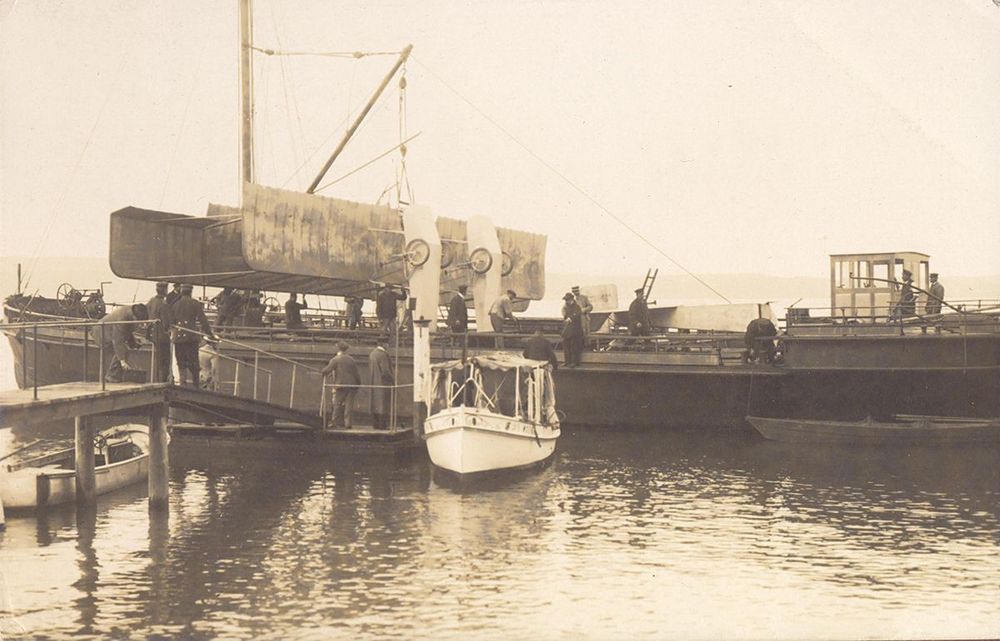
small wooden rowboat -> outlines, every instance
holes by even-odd
[[[75,448],[66,448],[54,452],[4,465],[0,473],[0,498],[6,509],[25,509],[69,503],[75,500],[76,486],[74,464]],[[103,430],[95,439],[95,472],[96,494],[104,494],[148,479],[149,429],[144,425],[130,424]]]
[[[903,443],[910,444],[939,444],[1000,443],[1000,419],[985,419],[915,415],[897,415],[892,421],[875,421],[870,418],[863,421],[846,421],[768,418],[748,416],[747,419],[760,434],[768,439],[792,443],[840,444],[846,445],[885,444]]]

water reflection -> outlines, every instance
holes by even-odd
[[[0,540],[0,555],[10,596],[7,615],[33,633],[56,637],[113,634],[248,638],[590,638],[892,636],[996,636],[1000,619],[1000,481],[996,450],[819,450],[791,448],[737,434],[564,433],[556,459],[545,469],[458,484],[434,472],[426,460],[401,463],[345,457],[325,460],[298,449],[224,449],[171,446],[171,514],[147,514],[142,490],[103,501],[96,511],[53,510],[35,517],[13,519]]]

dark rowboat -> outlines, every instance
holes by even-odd
[[[876,421],[869,418],[863,421],[845,421],[767,418],[750,416],[746,418],[760,434],[768,439],[791,443],[837,444],[841,445],[916,444],[1000,443],[1000,419],[983,419],[914,415],[897,415],[892,421]]]

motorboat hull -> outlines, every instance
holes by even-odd
[[[844,445],[914,444],[923,445],[1000,443],[1000,419],[988,419],[984,420],[927,416],[898,417],[893,421],[878,421],[870,420],[849,422],[843,421],[788,419],[782,419],[748,416],[747,419],[759,433],[767,439],[791,443],[837,444]]]
[[[437,467],[459,475],[464,475],[521,468],[541,463],[553,455],[560,432],[559,428],[536,424],[516,418],[468,407],[446,408],[425,420],[424,436],[431,461]]]

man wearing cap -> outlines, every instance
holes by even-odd
[[[516,297],[516,292],[509,288],[505,293],[500,295],[491,305],[489,312],[492,328],[495,333],[500,334],[504,333],[504,324],[506,320],[516,323],[517,321],[513,314],[512,302]],[[502,335],[497,338],[497,348],[504,348]]]
[[[916,298],[912,286],[912,273],[908,270],[904,269],[902,272],[902,280],[903,282],[897,308],[899,317],[914,316],[916,308]]]
[[[630,332],[632,336],[645,336],[649,334],[650,327],[648,306],[644,294],[644,288],[637,288],[635,291],[636,297],[629,306],[629,322]]]
[[[171,291],[165,295],[165,301],[168,306],[172,306],[175,302],[181,298],[181,292],[182,284],[175,282]]]
[[[333,410],[332,426],[351,429],[353,421],[354,400],[361,382],[359,371],[356,362],[348,353],[349,347],[347,343],[341,341],[337,346],[337,353],[321,371],[324,379],[332,373],[333,377]]]
[[[468,311],[465,297],[467,290],[467,286],[464,284],[458,286],[458,290],[450,301],[448,310],[447,325],[452,332],[459,333],[463,333],[467,332],[468,326]]]
[[[133,321],[143,321],[149,318],[146,304],[132,304],[118,307],[103,317],[100,322],[108,325],[101,330],[105,347],[113,347],[113,354],[110,366],[105,377],[106,382],[121,382],[123,377],[123,371],[133,369],[127,361],[129,348],[134,349],[139,347],[134,335],[134,331],[139,325]]]
[[[370,352],[368,360],[368,380],[370,387],[370,397],[369,410],[372,415],[373,427],[377,429],[388,429],[388,422],[387,418],[390,412],[391,402],[393,395],[394,378],[386,348],[387,340],[385,336],[379,336],[376,340],[376,347]]]
[[[153,380],[157,382],[168,382],[171,374],[170,351],[170,328],[172,323],[170,308],[167,304],[165,298],[167,294],[168,283],[162,281],[156,283],[156,293],[147,303],[149,319],[157,322],[147,327],[147,335],[153,345],[156,352],[156,357],[154,365]]]
[[[571,368],[579,366],[583,340],[582,311],[573,294],[568,292],[564,296],[564,305],[562,309],[563,319],[563,326],[562,330],[563,346],[566,367]]]
[[[204,312],[202,303],[193,299],[191,295],[193,288],[190,284],[182,284],[180,290],[181,296],[170,308],[173,325],[172,334],[176,361],[181,385],[189,384],[194,387],[200,387],[200,372],[199,349],[201,337],[197,332],[199,330],[211,340],[217,340]]]
[[[945,293],[945,289],[938,280],[938,273],[932,273],[928,275],[930,280],[929,295],[925,307],[925,313],[929,315],[941,313],[942,305]]]
[[[586,340],[589,336],[591,332],[590,319],[590,314],[593,310],[593,306],[590,302],[588,297],[580,292],[580,286],[573,286],[571,289],[577,303],[580,306],[582,314],[583,342],[583,349],[586,349]]]

